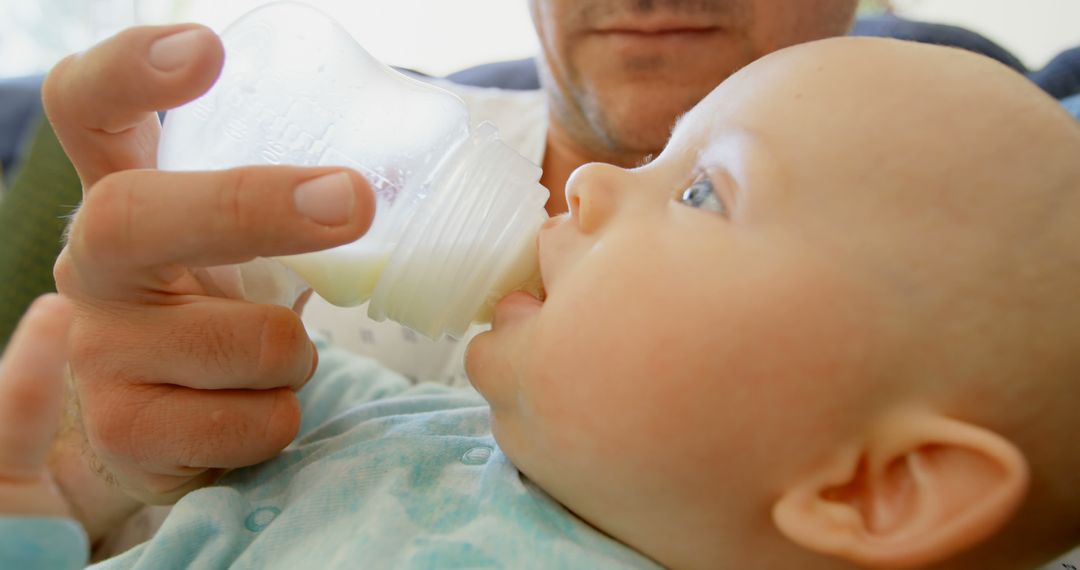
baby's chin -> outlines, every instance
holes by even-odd
[[[544,306],[535,296],[521,293],[521,299],[514,299],[515,293],[498,303],[491,329],[476,335],[467,346],[464,359],[465,369],[470,382],[494,409],[504,409],[515,404],[521,376],[527,372],[534,352],[535,330],[539,315]]]
[[[478,334],[471,340],[466,348],[464,360],[466,374],[471,384],[493,409],[504,409],[511,402],[514,395],[507,379],[511,379],[511,364],[508,355],[507,344],[501,331],[492,329]]]

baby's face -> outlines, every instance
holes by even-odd
[[[543,304],[524,295],[507,298],[497,308],[492,330],[471,345],[467,364],[473,383],[491,404],[495,433],[501,447],[523,472],[586,519],[628,509],[652,511],[660,519],[671,502],[725,504],[738,512],[743,491],[775,480],[768,467],[778,454],[799,453],[805,435],[842,427],[844,412],[821,395],[857,378],[872,333],[875,302],[862,291],[849,259],[834,244],[864,238],[867,218],[899,215],[880,200],[865,200],[866,188],[843,179],[838,163],[804,160],[799,149],[829,132],[798,133],[798,118],[779,112],[783,97],[770,97],[760,73],[726,82],[681,120],[665,151],[648,165],[632,170],[597,164],[580,168],[567,186],[571,214],[550,220],[539,234],[539,249],[547,298]],[[859,148],[832,149],[860,156]]]
[[[960,123],[948,125],[932,113],[916,117],[881,111],[908,105],[916,87],[882,78],[845,60],[843,44],[773,55],[733,76],[681,119],[662,155],[633,171],[596,163],[577,170],[566,190],[571,213],[549,221],[539,234],[539,251],[547,297],[543,303],[522,294],[509,297],[497,306],[492,330],[475,339],[466,358],[471,380],[491,405],[494,432],[500,446],[520,470],[578,515],[667,563],[680,561],[674,519],[715,534],[718,550],[745,548],[769,526],[767,502],[782,490],[793,467],[811,464],[824,445],[861,430],[861,402],[889,397],[873,388],[875,379],[894,362],[885,347],[913,332],[902,323],[932,295],[918,288],[919,272],[933,272],[934,283],[947,290],[960,275],[949,272],[949,255],[985,247],[985,236],[975,232],[953,241],[943,228],[964,228],[969,221],[964,203],[983,214],[1008,219],[1009,200],[960,195],[959,191],[915,191],[936,183],[947,188],[952,171],[978,176],[951,159],[963,136],[931,137],[932,129],[956,129],[978,140],[979,130]],[[882,103],[862,108],[863,97]],[[928,138],[907,141],[912,131]],[[863,78],[847,86],[843,77]]]

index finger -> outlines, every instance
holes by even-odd
[[[15,480],[36,478],[44,467],[51,441],[57,430],[63,403],[64,372],[67,364],[67,338],[71,323],[72,311],[70,304],[57,295],[48,295],[36,300],[24,317],[14,335],[0,364],[0,478]]]
[[[263,166],[216,171],[180,172],[129,170],[106,177],[90,192],[72,224],[69,241],[55,273],[60,292],[82,290],[103,298],[126,299],[132,291],[167,290],[188,268],[242,263],[255,258],[315,251],[355,241],[370,227],[375,209],[374,196],[367,181],[355,171],[331,167]],[[77,278],[78,287],[70,287],[70,278]]]
[[[219,75],[224,59],[224,50],[219,38],[208,27],[192,24],[130,28],[80,53],[65,58],[50,71],[42,88],[45,112],[78,173],[84,188],[88,188],[109,173],[127,169],[155,167],[160,124],[155,111],[170,109],[192,100],[207,91]]]

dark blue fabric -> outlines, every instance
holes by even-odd
[[[25,141],[29,139],[30,131],[41,112],[40,89],[43,78],[39,75],[1,80],[0,85],[0,160],[5,178],[10,177],[18,160]]]
[[[1043,89],[1056,98],[1062,99],[1080,93],[1080,47],[1076,47],[1058,55],[1042,69],[1031,74],[1031,79]]]
[[[1022,73],[1027,71],[1022,62],[1007,50],[980,34],[955,26],[913,21],[890,15],[877,15],[858,17],[849,35],[861,36],[886,37],[963,48],[991,57]],[[531,90],[539,88],[535,58],[527,58],[518,60],[493,63],[477,66],[451,74],[446,78],[456,83],[484,87],[498,87],[506,89]]]
[[[1027,68],[1019,59],[1003,47],[978,33],[959,27],[949,25],[914,21],[891,15],[863,16],[857,19],[850,33],[855,36],[885,37],[960,48],[988,56],[1022,73],[1027,73]]]
[[[535,58],[525,58],[517,60],[498,62],[480,65],[453,73],[445,78],[455,83],[480,87],[495,87],[514,90],[536,90],[540,88],[537,71]]]

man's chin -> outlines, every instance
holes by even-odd
[[[633,92],[624,97],[614,98],[601,103],[592,120],[593,127],[601,132],[609,151],[617,157],[622,157],[620,167],[638,167],[644,157],[657,155],[665,147],[676,119],[694,106],[701,99],[695,98],[688,100],[683,96],[673,102],[667,95],[659,100],[649,97],[647,93]]]

